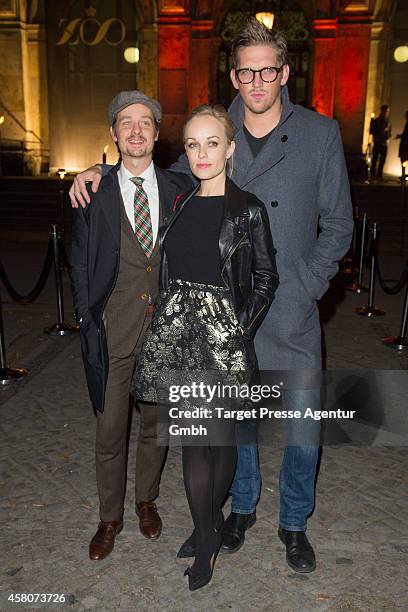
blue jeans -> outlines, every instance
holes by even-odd
[[[257,423],[253,421],[245,421],[236,424],[237,460],[237,466],[233,482],[230,489],[230,494],[232,498],[232,512],[240,514],[250,514],[255,511],[259,499],[261,487],[261,479],[259,465],[258,447],[256,442],[257,430]]]
[[[281,466],[279,483],[280,487],[280,526],[290,531],[302,531],[306,529],[307,517],[313,512],[315,495],[315,478],[319,449],[320,422],[309,418],[287,419],[286,445]],[[244,433],[247,437],[250,425],[256,432],[256,423],[241,423],[236,426],[237,434],[237,446],[238,456],[236,474],[230,490],[230,494],[232,498],[232,511],[241,514],[249,514],[254,512],[260,495],[261,479],[259,468],[258,450],[256,443],[240,445],[240,440]],[[298,410],[303,414],[306,409],[320,410],[320,390],[315,388],[310,390],[293,390],[283,391],[282,396],[283,410]]]

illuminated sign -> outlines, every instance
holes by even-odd
[[[78,45],[80,42],[89,46],[95,46],[103,42],[111,46],[116,46],[121,44],[125,38],[126,34],[126,27],[122,20],[118,18],[110,18],[101,23],[95,16],[96,10],[91,8],[86,11],[87,14],[86,18],[75,18],[71,19],[65,18],[61,19],[59,23],[59,27],[64,29],[60,38],[56,45],[58,46],[67,45]],[[116,38],[112,35],[112,29],[116,29],[115,24],[119,25],[119,29]]]

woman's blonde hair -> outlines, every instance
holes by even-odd
[[[213,105],[203,104],[192,110],[184,125],[183,132],[183,142],[185,142],[185,134],[187,126],[192,119],[198,116],[209,116],[215,118],[223,125],[228,143],[229,144],[234,140],[236,129],[234,124],[224,107],[220,104]],[[231,176],[233,171],[233,154],[227,161],[227,172],[228,176]]]

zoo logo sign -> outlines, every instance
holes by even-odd
[[[99,44],[103,41],[111,46],[115,46],[121,44],[125,38],[126,34],[126,28],[124,23],[118,18],[111,18],[106,20],[102,23],[97,19],[93,17],[87,17],[86,19],[76,18],[69,20],[66,18],[60,19],[59,26],[62,27],[66,24],[60,40],[55,44],[59,46],[67,44],[72,45],[78,45],[80,41],[84,44],[90,46],[95,46]],[[118,40],[113,40],[108,37],[109,30],[116,22],[120,27],[120,36]],[[92,30],[96,26],[98,29],[93,39],[88,38],[90,28],[92,23]]]

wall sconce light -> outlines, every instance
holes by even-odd
[[[5,121],[5,117],[6,116],[2,115],[0,117],[0,125],[2,125]]]
[[[139,62],[140,52],[139,54],[139,49],[136,47],[127,47],[124,51],[124,59],[129,63],[134,64]]]
[[[57,174],[62,181],[67,173],[67,172],[65,168],[60,168],[57,170]]]
[[[404,63],[408,61],[408,45],[403,45],[397,47],[394,52],[394,60],[399,63]]]
[[[273,28],[273,25],[275,17],[274,13],[270,12],[257,12],[255,16],[258,21],[263,24],[266,28],[271,29]]]

